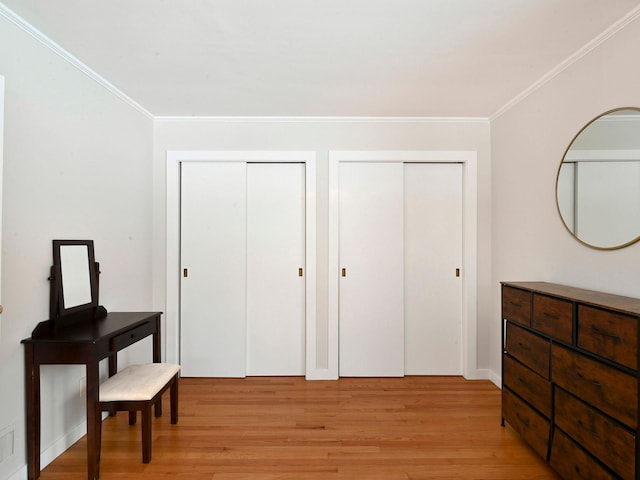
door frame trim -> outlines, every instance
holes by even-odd
[[[463,204],[462,327],[462,357],[463,376],[468,379],[482,378],[477,369],[477,151],[395,151],[382,150],[378,151],[329,151],[329,246],[328,329],[328,377],[337,379],[339,374],[339,167],[341,162],[391,162],[414,163],[461,163],[463,167]]]
[[[0,75],[0,249],[1,251],[2,229],[2,209],[3,187],[3,168],[4,136],[4,122],[5,88],[5,80],[4,76]],[[2,322],[1,317],[2,311],[2,307],[0,304],[0,340],[2,337]],[[0,282],[0,288],[1,286],[1,280]]]
[[[305,366],[307,379],[319,376],[316,372],[316,278],[316,151],[197,151],[167,151],[166,192],[166,309],[165,313],[166,331],[165,339],[167,361],[177,363],[179,359],[180,331],[180,199],[180,167],[182,162],[240,162],[263,163],[305,163],[305,222],[306,226],[305,239],[305,328],[306,332],[305,349]]]

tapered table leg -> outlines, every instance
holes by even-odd
[[[26,407],[27,472],[29,480],[36,480],[40,475],[40,430],[41,426],[40,415],[40,366],[35,361],[33,345],[27,343],[25,346],[25,379],[26,397],[25,401]]]

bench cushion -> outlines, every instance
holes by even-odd
[[[150,400],[180,371],[180,366],[175,364],[161,363],[150,363],[148,364],[132,365],[125,368],[106,380],[100,387],[100,402],[131,401],[145,401]]]

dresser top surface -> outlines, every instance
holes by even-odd
[[[571,301],[577,301],[581,303],[598,307],[605,308],[637,316],[640,316],[640,299],[585,289],[569,286],[547,282],[533,281],[518,281],[514,282],[501,282],[502,285],[521,289],[541,294],[551,295]]]

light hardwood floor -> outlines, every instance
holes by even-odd
[[[372,480],[421,479],[554,480],[558,478],[549,467],[526,446],[509,426],[500,427],[500,390],[488,381],[467,381],[459,377],[345,378],[335,381],[306,381],[302,378],[278,377],[256,377],[244,379],[180,379],[179,423],[170,426],[168,415],[168,396],[164,401],[165,416],[153,420],[153,457],[150,464],[142,465],[139,425],[129,427],[126,411],[104,421],[101,479],[198,480],[264,480],[287,479],[306,480],[327,479]],[[86,480],[85,442],[83,438],[43,470],[41,480]]]

